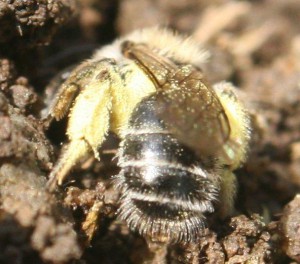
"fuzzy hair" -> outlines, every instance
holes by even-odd
[[[111,44],[104,46],[94,53],[93,60],[98,60],[104,58],[112,58],[119,61],[123,58],[121,51],[121,44],[125,41],[130,41],[138,43],[143,43],[149,46],[150,48],[157,49],[159,54],[165,56],[173,58],[177,61],[183,63],[187,63],[192,64],[196,66],[200,66],[207,61],[209,56],[209,52],[201,48],[200,44],[195,41],[192,37],[185,37],[171,31],[169,29],[157,27],[148,28],[137,30],[125,36],[118,39]]]

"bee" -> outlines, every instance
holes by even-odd
[[[250,137],[249,117],[243,105],[237,98],[234,87],[229,83],[224,82],[211,86],[199,67],[205,60],[206,55],[192,39],[178,36],[165,29],[150,28],[136,31],[97,51],[92,58],[78,66],[61,86],[50,110],[50,117],[59,120],[68,113],[67,135],[69,140],[64,147],[61,155],[49,177],[48,187],[52,191],[56,185],[61,185],[71,168],[83,157],[91,153],[99,160],[99,150],[110,130],[122,139],[117,156],[121,171],[113,179],[114,186],[120,191],[121,195],[118,213],[119,218],[125,221],[131,229],[154,241],[173,243],[195,241],[204,233],[206,216],[214,212],[223,217],[232,211],[236,188],[236,180],[233,171],[245,161]]]

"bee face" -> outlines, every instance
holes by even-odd
[[[92,151],[98,159],[98,149],[102,144],[108,131],[114,131],[121,139],[118,157],[121,171],[114,179],[114,183],[121,193],[119,217],[126,222],[131,229],[153,240],[166,242],[193,241],[203,234],[205,216],[219,207],[218,211],[222,216],[232,209],[235,187],[235,178],[232,171],[244,161],[249,138],[249,121],[245,110],[236,97],[230,84],[211,86],[206,80],[198,66],[197,56],[204,58],[197,46],[189,40],[185,40],[166,31],[157,29],[150,29],[134,33],[98,51],[91,60],[78,67],[63,84],[54,103],[50,113],[56,120],[69,111],[69,121],[67,133],[69,140],[59,161],[50,175],[49,188],[53,189],[56,183],[60,184],[74,164],[82,157]]]

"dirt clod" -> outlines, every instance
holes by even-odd
[[[300,262],[300,195],[297,195],[293,201],[292,201],[284,208],[283,215],[280,220],[282,232],[283,245],[284,249],[289,257],[298,262]]]
[[[299,220],[300,216],[300,65],[300,0],[245,1],[211,0],[168,0],[164,1],[128,0],[121,1],[101,0],[37,0],[21,1],[0,1],[0,263],[132,263],[194,263],[287,263],[300,262]],[[54,194],[50,194],[45,187],[48,175],[61,150],[65,132],[64,122],[58,123],[53,122],[49,130],[45,131],[46,124],[37,117],[46,115],[54,95],[43,96],[45,88],[64,67],[74,65],[87,58],[98,47],[137,28],[157,25],[158,23],[192,37],[212,54],[202,69],[212,83],[228,80],[238,87],[239,95],[249,110],[253,129],[249,154],[245,165],[237,171],[238,189],[235,215],[226,219],[210,219],[202,238],[195,243],[171,245],[163,245],[148,241],[129,230],[126,224],[116,218],[120,195],[113,187],[112,176],[119,172],[112,154],[105,154],[106,146],[114,145],[114,154],[117,148],[109,139],[105,144],[100,162],[91,157],[73,170],[65,185]]]

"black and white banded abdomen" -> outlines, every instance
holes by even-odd
[[[116,185],[121,191],[121,201],[119,211],[119,217],[127,222],[130,228],[137,231],[144,236],[149,236],[158,241],[176,242],[181,241],[194,241],[204,230],[204,214],[214,212],[213,204],[217,198],[218,188],[216,176],[211,172],[202,168],[202,164],[193,151],[180,143],[167,129],[163,121],[156,116],[155,94],[140,102],[134,110],[130,120],[128,128],[121,143],[119,154],[119,164],[121,171],[116,177]]]

